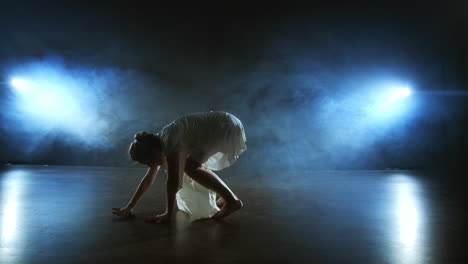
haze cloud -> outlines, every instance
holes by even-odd
[[[300,167],[322,169],[423,166],[432,162],[428,156],[419,156],[414,153],[439,153],[433,159],[444,155],[443,149],[455,143],[460,131],[457,127],[444,132],[443,123],[459,119],[461,113],[458,100],[450,109],[444,107],[451,100],[422,93],[441,89],[440,60],[435,54],[444,47],[439,41],[425,46],[425,37],[442,36],[447,32],[436,32],[422,24],[374,19],[369,23],[363,18],[347,21],[346,16],[339,18],[325,18],[290,17],[280,23],[272,18],[251,25],[246,22],[218,28],[212,24],[190,24],[189,18],[177,24],[175,18],[167,28],[148,38],[145,32],[137,33],[138,26],[131,26],[128,35],[114,35],[113,31],[100,34],[90,31],[91,36],[99,36],[99,40],[65,54],[56,51],[54,56],[24,56],[4,66],[9,76],[18,75],[61,84],[61,89],[71,96],[79,109],[76,120],[67,120],[67,126],[45,125],[49,119],[41,120],[18,111],[14,94],[5,91],[2,96],[2,128],[5,150],[2,159],[32,162],[51,162],[67,164],[100,165],[129,165],[126,149],[135,132],[143,130],[155,132],[174,119],[184,114],[203,111],[220,110],[231,112],[241,119],[246,129],[249,147],[238,167],[281,168]],[[384,113],[377,113],[369,110],[386,86],[396,84],[411,84],[417,91],[406,103]],[[450,135],[448,140],[434,144],[443,133]],[[155,23],[155,28],[163,29],[165,24]],[[31,43],[47,43],[52,42],[42,39]],[[449,88],[457,91],[460,86],[454,85]],[[413,25],[405,28],[396,25]]]

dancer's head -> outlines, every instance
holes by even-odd
[[[160,136],[145,132],[137,132],[134,137],[134,141],[130,145],[129,150],[129,154],[132,160],[136,161],[140,163],[145,164],[149,166],[156,165],[161,165],[163,162],[164,156],[162,152],[162,148]]]

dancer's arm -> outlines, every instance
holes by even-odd
[[[166,161],[167,159],[167,165],[168,171],[167,175],[166,198],[166,212],[155,216],[148,217],[147,220],[148,222],[161,223],[166,223],[170,222],[173,212],[175,202],[175,198],[178,187],[179,181],[179,154],[175,153],[167,156]]]
[[[112,208],[112,210],[115,215],[122,216],[129,216],[133,215],[132,209],[133,211],[133,209],[146,191],[154,182],[158,171],[160,167],[155,165],[149,167],[144,177],[143,177],[132,198],[129,202],[126,207],[120,208]]]
[[[167,157],[168,173],[166,191],[167,195],[166,204],[166,213],[168,217],[172,217],[171,216],[173,212],[175,202],[175,198],[179,183],[179,156],[178,154],[174,154]]]
[[[142,179],[137,189],[132,198],[129,202],[127,206],[128,207],[133,209],[146,191],[154,182],[156,177],[156,175],[159,170],[160,166],[156,165],[152,165],[154,166],[149,167],[145,175]]]

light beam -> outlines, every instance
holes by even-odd
[[[16,89],[22,92],[28,91],[30,89],[31,85],[29,82],[23,79],[18,78],[14,78],[10,80],[10,85]]]

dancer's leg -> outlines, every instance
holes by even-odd
[[[225,201],[220,211],[216,213],[213,217],[216,218],[220,217],[224,217],[230,214],[239,209],[243,206],[242,202],[229,188],[214,172],[208,169],[202,167],[200,163],[190,158],[188,158],[186,162],[185,173],[198,183],[203,186],[215,192],[221,196]]]

